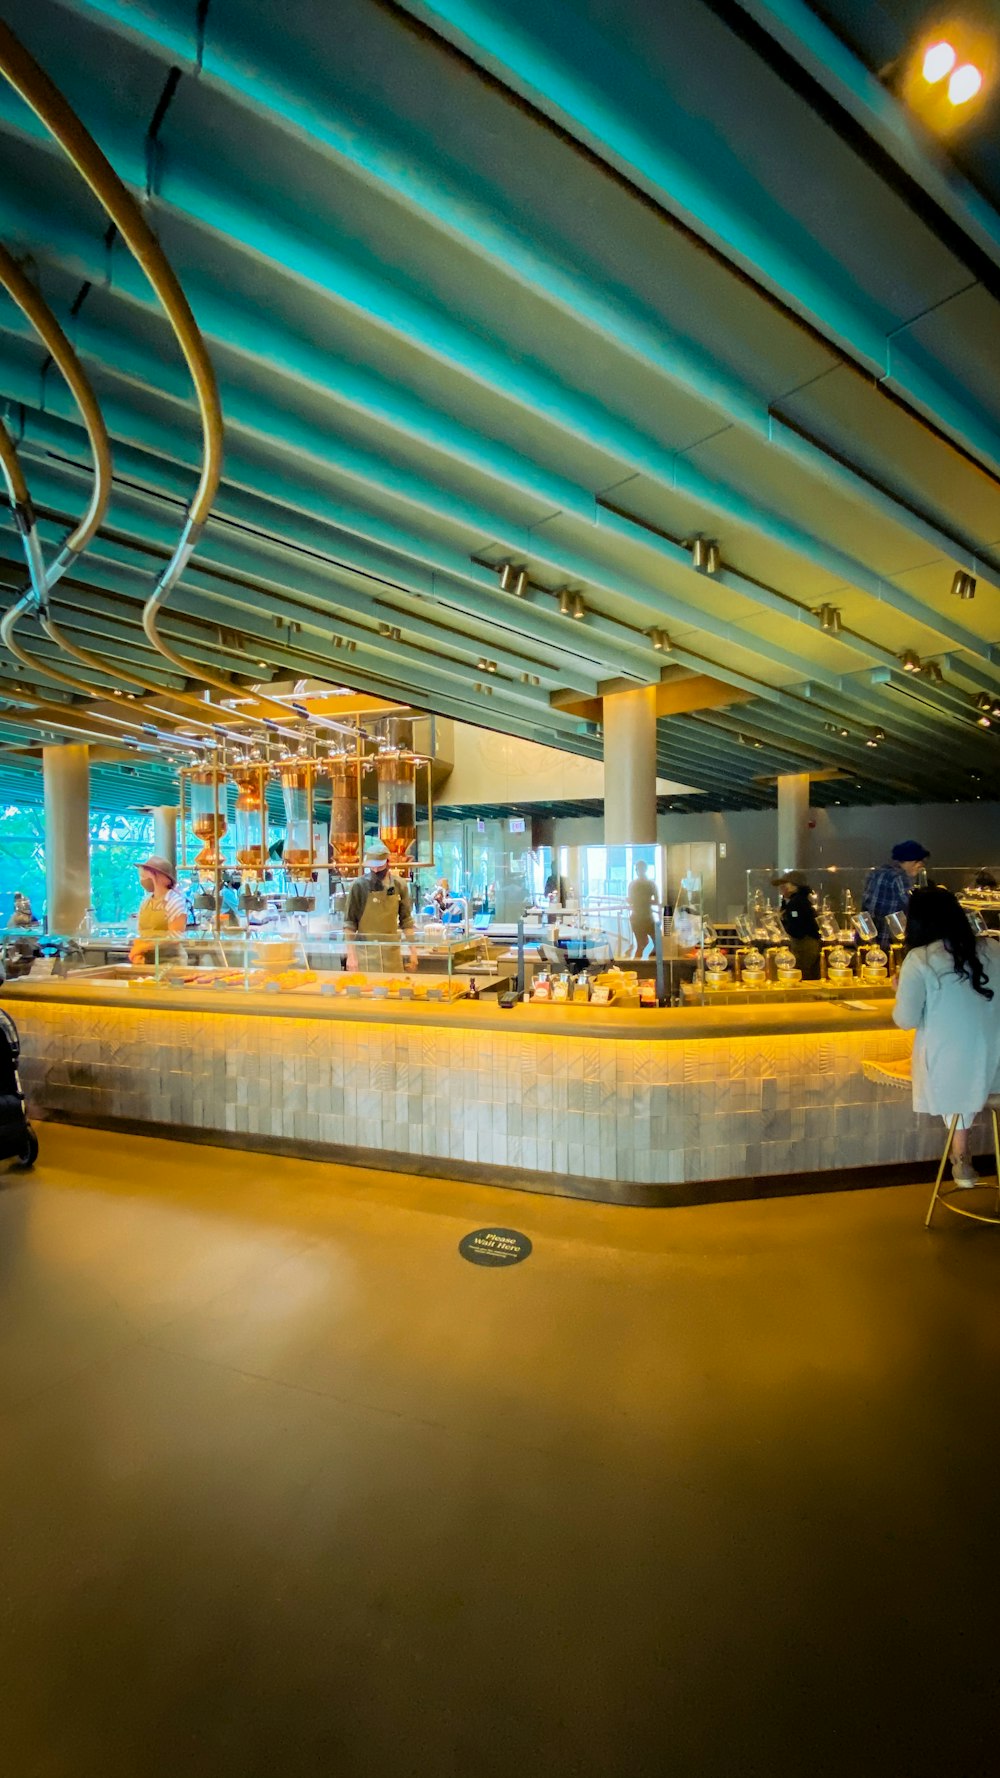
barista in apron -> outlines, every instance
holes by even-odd
[[[129,960],[134,964],[146,964],[156,961],[184,961],[184,951],[177,941],[184,932],[187,922],[187,911],[184,898],[176,886],[176,871],[165,857],[151,856],[138,867],[141,885],[146,894],[138,912],[137,937],[132,941]]]
[[[399,933],[404,933],[410,942],[407,967],[416,969],[416,954],[413,948],[416,936],[411,899],[407,885],[389,872],[389,852],[381,841],[372,841],[366,848],[364,858],[366,873],[352,885],[345,918],[345,931],[349,946],[349,961],[353,967],[374,971],[397,972],[403,967]]]

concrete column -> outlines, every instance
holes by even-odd
[[[606,845],[651,844],[656,843],[656,721],[657,691],[655,685],[605,696],[603,701],[604,761],[604,820]]]
[[[807,773],[779,775],[777,779],[777,866],[780,871],[802,871],[806,868],[807,857],[810,779]]]
[[[43,755],[47,928],[50,933],[74,934],[87,912],[91,897],[89,835],[89,747],[83,744],[44,746]]]
[[[154,826],[154,838],[152,850],[155,855],[166,858],[175,869],[177,858],[177,827],[178,805],[157,805],[150,808]]]

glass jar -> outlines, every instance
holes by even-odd
[[[869,982],[884,981],[888,974],[888,959],[885,951],[879,946],[871,946],[866,953],[862,968],[863,978]]]
[[[719,986],[729,974],[729,963],[725,952],[719,949],[711,949],[704,954],[704,966],[706,981],[709,986]]]
[[[779,949],[775,954],[775,971],[778,978],[787,977],[798,974],[798,965],[794,954],[791,949],[786,946]]]
[[[741,977],[752,985],[762,983],[765,977],[765,961],[763,956],[757,948],[752,948],[743,955],[741,970]]]
[[[299,758],[283,762],[279,768],[285,816],[285,831],[282,864],[286,871],[310,871],[313,864],[311,821],[314,766],[312,760]]]
[[[356,755],[332,755],[324,767],[329,773],[331,789],[331,816],[330,839],[333,861],[340,871],[358,871],[361,861],[361,835],[359,815],[359,762]]]
[[[416,816],[416,758],[412,755],[395,751],[380,755],[376,762],[378,786],[379,832],[394,865],[409,864],[415,859],[417,831]]]
[[[827,958],[827,971],[829,980],[836,982],[850,980],[853,973],[851,955],[844,946],[836,946],[829,951]]]
[[[246,764],[232,768],[231,774],[237,790],[235,812],[237,863],[245,869],[260,872],[265,868],[266,811],[266,770],[260,765]]]
[[[191,825],[195,837],[202,842],[202,848],[194,862],[195,868],[201,871],[214,871],[220,863],[220,843],[227,830],[227,819],[224,810],[224,784],[216,768],[206,767],[192,770],[187,779],[190,796]]]

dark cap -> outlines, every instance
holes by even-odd
[[[929,851],[920,842],[913,840],[907,840],[897,844],[892,850],[891,856],[893,860],[901,863],[910,862],[919,862],[930,856]]]
[[[803,875],[793,872],[788,872],[771,878],[772,886],[777,887],[790,884],[796,888],[808,888],[808,881]]]

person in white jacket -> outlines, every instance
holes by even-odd
[[[978,939],[956,897],[947,889],[936,887],[914,891],[908,905],[906,952],[900,972],[893,1017],[897,1027],[915,1031],[912,1067],[913,1110],[942,1116],[947,1125],[959,1115],[952,1150],[952,1174],[956,1185],[973,1187],[978,1181],[969,1153],[969,1129],[992,1092],[1000,1091],[1000,941],[988,935]]]

